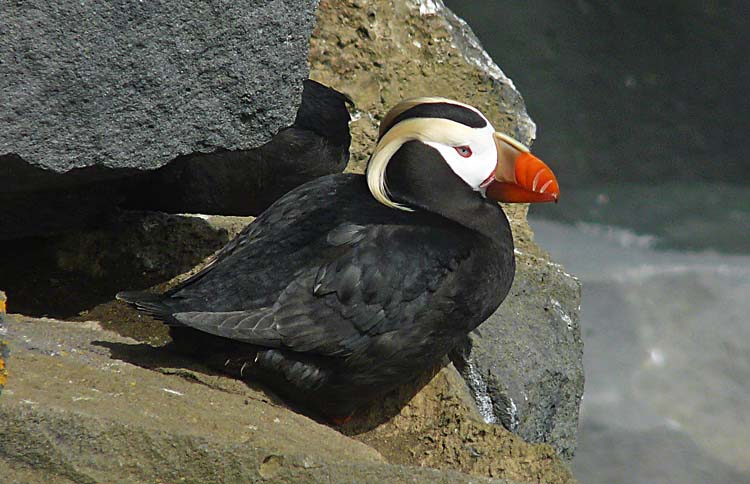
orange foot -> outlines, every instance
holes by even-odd
[[[352,418],[353,414],[343,417],[332,417],[331,420],[335,425],[342,426],[349,422]]]

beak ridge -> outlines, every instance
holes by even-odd
[[[498,153],[498,162],[493,182],[488,185],[486,193],[488,197],[500,202],[521,203],[557,202],[559,197],[559,185],[553,172],[545,163],[531,153],[523,144],[501,133],[495,133],[495,141]]]

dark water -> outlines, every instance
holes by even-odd
[[[597,233],[608,230],[604,226],[628,227],[633,236],[629,244],[661,250],[704,251],[716,251],[724,253],[750,253],[750,183],[744,186],[735,186],[718,182],[675,182],[659,184],[634,183],[612,184],[603,184],[591,187],[566,186],[563,179],[561,186],[563,190],[561,202],[555,206],[535,206],[531,208],[532,215],[575,225],[584,232]],[[627,237],[625,232],[620,237]]]
[[[680,212],[660,226],[648,217],[638,218],[638,211],[608,207],[592,222],[599,203],[588,204],[581,201],[568,207],[546,207],[543,219],[538,215],[529,217],[538,243],[582,281],[583,291],[581,316],[586,380],[579,430],[579,446],[573,469],[581,483],[750,483],[750,267],[750,255],[745,251],[747,239],[731,242],[744,229],[724,222],[727,217],[714,214],[713,210]],[[679,206],[682,200],[676,196],[661,202]],[[682,220],[707,220],[706,224],[678,223]],[[602,225],[613,219],[628,226]],[[655,227],[658,236],[641,230],[645,227]],[[559,208],[561,215],[556,221],[550,211]],[[667,227],[682,227],[677,237]],[[701,250],[676,250],[688,244]]]
[[[560,204],[533,207],[529,218],[539,244],[582,281],[583,292],[581,316],[586,384],[581,410],[578,450],[573,471],[582,483],[750,483],[750,236],[750,188],[717,183],[674,182],[665,184],[628,184],[564,188]]]
[[[734,184],[750,182],[750,144],[746,135],[750,102],[750,30],[746,25],[750,6],[745,0],[611,0],[604,2],[589,0],[534,0],[514,1],[478,0],[448,0],[446,4],[469,23],[497,64],[512,79],[524,98],[530,115],[538,125],[538,136],[533,149],[544,159],[555,163],[559,175],[576,185],[629,181],[650,183],[673,180],[719,180]]]
[[[637,1],[592,2],[588,0],[509,2],[453,0],[445,3],[469,22],[493,58],[519,88],[539,129],[534,149],[560,175],[561,203],[532,207],[530,218],[537,242],[583,282],[582,319],[586,380],[574,474],[584,484],[635,483],[750,483],[750,151],[746,125],[750,94],[747,59],[749,30],[736,21],[743,2]]]
[[[750,188],[717,183],[674,182],[666,184],[628,184],[566,189],[559,204],[533,207],[530,219],[538,243],[583,282],[581,325],[583,331],[586,384],[581,413],[578,450],[573,472],[582,483],[750,483]]]

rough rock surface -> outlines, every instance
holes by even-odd
[[[8,336],[14,351],[12,377],[2,397],[0,409],[0,460],[4,465],[4,482],[48,482],[285,482],[506,482],[449,471],[388,463],[378,451],[289,410],[272,395],[259,388],[251,388],[235,380],[208,373],[163,351],[102,329],[96,322],[71,323],[12,316],[8,322]],[[525,482],[571,482],[570,473],[549,447],[528,445],[507,433],[506,443],[511,455],[486,455],[496,477],[514,476]],[[406,408],[435,418],[442,401],[452,402],[455,408],[461,399],[442,376],[436,384],[437,394],[425,388],[420,398],[430,403],[413,402]],[[454,433],[452,425],[461,425],[461,436],[472,435],[480,442],[488,440],[484,432],[466,433],[467,422],[441,422],[443,432]],[[454,457],[472,461],[472,449],[453,449]],[[397,421],[414,422],[416,417],[404,413]]]
[[[567,467],[558,457],[555,450],[547,445],[530,445],[500,426],[484,422],[465,382],[452,364],[448,364],[435,375],[425,374],[411,386],[405,386],[379,403],[374,404],[364,415],[359,415],[342,432],[348,435],[356,435],[357,439],[377,449],[392,463],[426,466],[444,469],[456,469],[474,475],[486,475],[527,482],[569,482],[573,480]]]
[[[118,212],[95,230],[65,234],[53,239],[29,239],[22,243],[0,242],[0,250],[14,256],[0,258],[0,284],[9,294],[14,312],[39,316],[73,317],[82,311],[112,299],[115,293],[126,288],[135,289],[155,285],[189,270],[219,248],[252,219],[233,217],[197,217],[141,212]]]
[[[347,105],[351,102],[340,93],[307,78],[304,83],[302,98],[294,123],[278,132],[270,141],[254,149],[193,154],[179,157],[160,169],[142,172],[123,183],[124,200],[120,206],[125,208],[164,211],[171,213],[195,213],[243,216],[259,214],[279,198],[294,188],[318,177],[343,171],[349,159],[351,136],[349,128],[350,114]]]
[[[446,8],[440,0],[375,1],[349,0],[322,0],[319,7],[319,18],[311,43],[311,77],[350,95],[362,111],[359,119],[352,123],[353,143],[350,171],[363,171],[369,154],[376,140],[379,119],[400,99],[420,95],[435,95],[453,98],[479,107],[499,129],[530,145],[537,129],[526,112],[523,100],[512,83],[485,53],[469,27]],[[483,383],[473,387],[479,401],[487,402],[487,392],[493,396],[494,415],[484,412],[489,421],[497,421],[531,441],[550,443],[568,460],[575,452],[578,409],[583,388],[582,344],[578,322],[580,287],[576,280],[550,261],[549,256],[536,246],[526,220],[526,205],[504,205],[513,230],[518,262],[517,280],[511,293],[497,313],[480,327],[481,336],[471,336],[474,348],[469,355],[470,366],[458,363],[483,377]],[[504,409],[517,405],[514,418]]]
[[[474,105],[488,115],[496,127],[528,144],[535,138],[536,127],[527,114],[523,100],[513,84],[485,52],[467,24],[457,17],[438,0],[405,0],[397,2],[352,0],[322,0],[319,5],[318,20],[311,42],[310,55],[311,77],[350,95],[360,110],[359,122],[353,123],[353,138],[354,166],[362,170],[369,151],[376,141],[378,122],[392,106],[404,98],[428,94],[449,97]]]
[[[122,180],[143,170],[153,170],[175,160],[201,154],[200,163],[216,165],[217,178],[236,179],[221,170],[233,153],[240,153],[231,162],[247,162],[250,174],[234,183],[263,177],[255,150],[294,122],[308,68],[306,60],[317,0],[239,1],[219,7],[209,2],[65,2],[16,2],[4,6],[0,26],[0,66],[0,176],[4,184],[0,193],[0,240],[51,235],[99,226],[128,198],[133,188]],[[249,198],[262,191],[264,179],[245,188]],[[250,205],[241,215],[257,214]],[[210,198],[202,192],[193,198]],[[169,185],[161,193],[168,197]]]
[[[465,348],[454,353],[453,358],[476,397],[481,413],[487,422],[499,422],[528,441],[549,443],[566,459],[571,460],[575,454],[579,411],[584,383],[582,367],[582,343],[579,321],[581,283],[558,266],[547,259],[516,252],[517,272],[510,294],[498,310],[470,336]]]
[[[211,151],[217,148],[240,149],[255,147],[269,140],[276,131],[292,123],[307,73],[306,57],[316,0],[257,2],[241,1],[218,5],[207,2],[66,2],[29,1],[6,4],[3,9],[0,57],[4,75],[0,76],[0,118],[4,123],[0,135],[0,154],[14,153],[32,165],[59,172],[95,165],[117,168],[156,168],[182,154]]]

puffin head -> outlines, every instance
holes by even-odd
[[[378,142],[367,167],[367,183],[372,194],[380,203],[393,208],[410,211],[410,206],[398,202],[411,197],[392,197],[391,186],[399,180],[389,180],[394,173],[411,179],[411,185],[426,185],[432,180],[442,192],[474,191],[475,195],[502,202],[536,203],[557,201],[559,196],[558,182],[548,166],[532,154],[522,143],[503,133],[496,132],[489,120],[476,108],[453,100],[434,97],[421,97],[402,101],[385,116],[380,126]],[[453,180],[438,180],[439,176]]]

